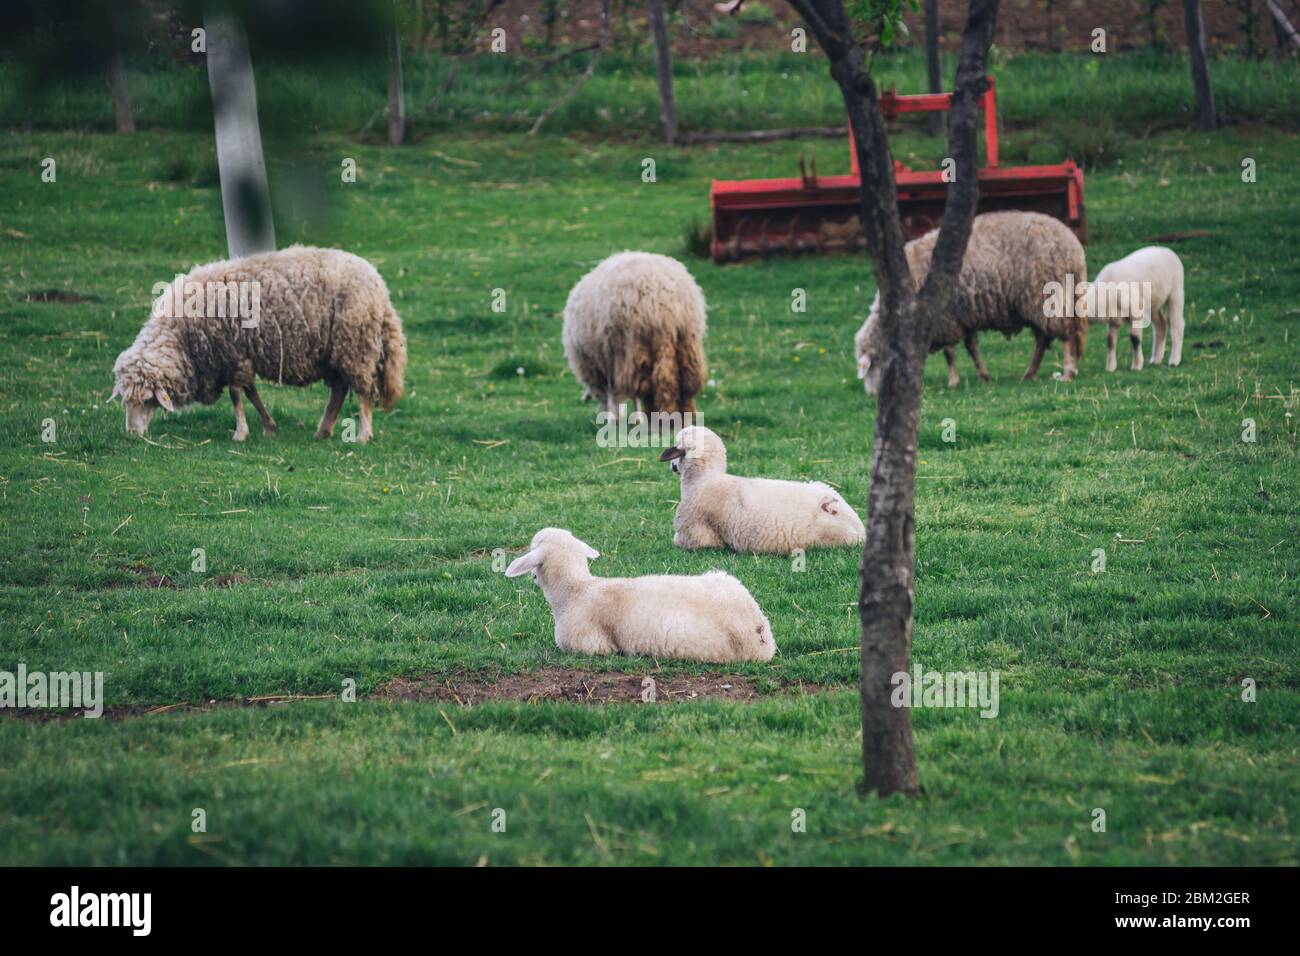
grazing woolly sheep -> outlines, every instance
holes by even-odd
[[[533,537],[529,551],[512,562],[505,572],[511,578],[531,571],[533,580],[540,585],[554,617],[556,645],[563,651],[604,655],[618,653],[722,663],[771,660],[776,649],[769,621],[747,589],[734,577],[716,569],[699,576],[656,575],[633,578],[602,578],[591,576],[587,560],[599,557],[599,553],[565,529],[544,528]]]
[[[128,431],[143,436],[157,407],[172,411],[196,401],[210,406],[228,387],[236,416],[235,441],[243,441],[249,435],[241,397],[246,392],[261,418],[268,436],[277,428],[254,386],[255,376],[281,384],[308,385],[324,379],[332,393],[315,436],[329,437],[349,388],[357,393],[360,409],[357,441],[372,439],[371,407],[375,401],[388,410],[401,397],[407,356],[401,322],[392,306],[385,283],[372,265],[355,255],[337,250],[295,246],[288,249],[203,265],[176,279],[155,301],[151,315],[133,343],[115,361],[113,397],[122,395]],[[256,289],[255,327],[230,304],[237,289]]]
[[[1141,341],[1142,328],[1149,322],[1154,326],[1150,363],[1159,364],[1163,361],[1167,334],[1171,337],[1170,367],[1180,365],[1185,325],[1183,312],[1184,298],[1184,268],[1177,254],[1168,248],[1151,246],[1140,249],[1103,267],[1087,290],[1089,314],[1093,321],[1108,324],[1106,371],[1115,371],[1117,367],[1116,347],[1119,327],[1126,324],[1130,326],[1130,339],[1133,351],[1131,370],[1143,369]]]
[[[1086,284],[1086,258],[1080,242],[1065,225],[1050,216],[1029,212],[1003,211],[975,216],[953,301],[932,332],[930,351],[943,350],[949,366],[949,387],[957,386],[954,345],[964,343],[984,382],[989,376],[976,347],[976,332],[994,330],[1010,337],[1027,327],[1033,331],[1037,345],[1023,381],[1034,379],[1051,339],[1064,340],[1064,379],[1073,379],[1084,348],[1087,327],[1086,304],[1081,293]],[[877,293],[867,320],[854,338],[859,373],[869,394],[877,393],[881,371]],[[912,277],[918,291],[926,278],[939,230],[934,230],[906,244],[905,251]],[[1049,308],[1053,284],[1062,294],[1074,289],[1079,295],[1073,303],[1055,302],[1060,308]]]
[[[856,513],[835,490],[822,482],[801,482],[732,476],[726,473],[726,449],[720,438],[708,428],[693,426],[680,430],[674,445],[661,454],[660,461],[672,461],[672,470],[681,474],[681,502],[674,519],[674,545],[686,549],[727,547],[740,552],[790,554],[797,549],[863,544],[866,529]]]
[[[633,399],[644,412],[694,413],[694,399],[706,377],[706,360],[702,345],[706,332],[706,304],[700,289],[683,264],[666,256],[640,252],[622,252],[606,258],[576,284],[569,295],[563,314],[563,341],[566,357],[576,378],[585,386],[584,400],[593,396],[617,422],[622,403]]]

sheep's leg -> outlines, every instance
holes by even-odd
[[[1163,361],[1165,350],[1168,327],[1168,303],[1152,313],[1153,331],[1151,352],[1149,362],[1154,365],[1159,364]]]
[[[1137,319],[1130,322],[1130,340],[1133,351],[1133,355],[1131,365],[1131,370],[1136,371],[1141,370],[1144,364],[1141,344],[1142,334],[1142,319]]]
[[[359,394],[359,428],[357,438],[358,442],[365,443],[371,441],[373,437],[372,422],[372,399]]]
[[[251,383],[244,387],[245,392],[262,420],[265,434],[269,436],[276,434],[276,423],[263,403],[255,386]]]
[[[557,629],[556,644],[563,651],[596,655],[611,655],[619,652],[617,644],[607,633],[599,629],[573,631]]]
[[[317,429],[315,433],[315,438],[322,439],[332,437],[335,424],[348,392],[348,385],[334,382],[331,386],[331,396]]]
[[[1078,360],[1081,349],[1078,338],[1074,335],[1070,335],[1063,341],[1064,365],[1062,377],[1064,381],[1069,381],[1076,377],[1078,370]]]
[[[238,386],[230,386],[229,393],[234,407],[236,422],[236,427],[233,437],[233,441],[240,442],[246,440],[249,434],[249,430],[245,415],[242,399],[242,389]]]
[[[1109,325],[1107,335],[1107,351],[1105,367],[1106,371],[1114,373],[1117,369],[1117,353],[1118,327],[1114,325]]]
[[[970,332],[965,335],[964,340],[964,344],[967,351],[974,363],[981,381],[986,383],[990,381],[990,375],[982,360],[982,358],[978,350],[976,333]]]
[[[1023,376],[1021,381],[1031,381],[1035,379],[1043,357],[1050,340],[1048,336],[1039,329],[1034,328],[1033,332],[1036,342],[1035,349],[1029,366]]]
[[[1171,351],[1169,361],[1169,367],[1179,366],[1181,360],[1181,352],[1185,329],[1183,290],[1180,280],[1172,291],[1167,304],[1171,342]]]
[[[693,550],[703,548],[722,548],[726,546],[720,535],[709,525],[700,521],[687,524],[685,528],[676,530],[674,536],[674,545],[682,549]]]
[[[948,367],[949,374],[947,383],[949,388],[954,388],[958,386],[960,381],[955,362],[955,350],[951,347],[945,347],[943,350]]]

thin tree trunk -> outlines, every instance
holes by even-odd
[[[111,4],[110,46],[108,68],[108,79],[114,112],[116,133],[134,133],[136,129],[129,97],[129,92],[123,52],[123,26],[120,9],[116,4]]]
[[[229,254],[233,258],[275,249],[275,238],[258,117],[255,81],[243,22],[227,14],[210,12],[205,15],[208,78],[213,104],[218,162]]]
[[[611,41],[610,0],[602,0],[602,31],[600,43],[584,71],[575,81],[566,92],[547,109],[541,113],[528,132],[530,136],[536,135],[550,118],[574,97],[593,75],[602,55],[609,46]]]
[[[950,306],[978,200],[976,133],[979,98],[986,88],[987,55],[995,27],[998,0],[972,0],[962,42],[949,125],[949,152],[956,162],[956,179],[949,189],[942,225],[925,283],[917,293],[905,258],[891,154],[875,87],[840,0],[791,0],[826,52],[844,101],[855,140],[861,179],[861,216],[881,298],[881,336],[885,349],[877,407],[866,540],[860,569],[861,677],[864,789],[884,796],[895,793],[914,794],[919,790],[909,709],[891,705],[895,675],[909,673],[915,575],[915,481],[924,365],[934,318]]]
[[[1285,41],[1289,39],[1296,47],[1300,49],[1300,35],[1289,21],[1280,6],[1273,0],[1264,0],[1266,6],[1273,19],[1275,36],[1279,50],[1283,50]]]
[[[399,31],[395,25],[392,33],[389,62],[387,124],[388,142],[390,146],[400,146],[404,139],[405,121],[404,89],[401,56],[401,40]]]
[[[665,4],[665,0],[649,0],[649,15],[652,28],[655,50],[656,77],[659,97],[661,123],[663,127],[666,142],[671,145],[677,141],[677,119],[671,67],[671,51]]]
[[[925,0],[925,14],[926,32],[925,41],[929,92],[935,94],[943,92],[939,46],[940,21],[938,0]],[[927,129],[930,135],[938,135],[943,131],[944,115],[941,111],[928,114]]]
[[[1184,14],[1188,45],[1188,52],[1195,92],[1196,126],[1202,130],[1214,130],[1217,124],[1212,87],[1209,74],[1201,0],[1183,0]]]

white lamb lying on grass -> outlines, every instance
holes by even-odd
[[[543,528],[533,537],[529,551],[511,563],[505,573],[512,578],[531,571],[533,580],[541,586],[555,621],[555,642],[562,651],[603,655],[617,653],[721,663],[771,660],[776,649],[769,621],[747,589],[734,577],[716,569],[699,576],[656,575],[633,578],[598,578],[590,574],[587,560],[599,557],[599,553],[565,529]]]
[[[823,483],[738,477],[727,474],[725,445],[708,427],[692,426],[680,430],[673,446],[662,453],[660,461],[672,461],[672,470],[681,474],[681,502],[674,521],[674,545],[686,549],[727,547],[740,552],[790,554],[797,549],[863,544],[866,536],[863,522],[837,491]]]
[[[1115,371],[1117,367],[1116,348],[1119,325],[1129,324],[1133,353],[1131,370],[1143,369],[1141,333],[1147,318],[1154,327],[1150,363],[1159,365],[1164,357],[1167,332],[1171,340],[1170,367],[1180,365],[1184,332],[1184,268],[1177,254],[1168,248],[1152,246],[1139,249],[1124,258],[1108,264],[1099,272],[1088,289],[1089,313],[1096,321],[1109,324],[1106,365],[1106,371]],[[1149,283],[1149,302],[1145,291],[1145,283]],[[1117,295],[1122,286],[1127,295]]]

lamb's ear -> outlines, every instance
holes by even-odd
[[[175,412],[176,408],[168,392],[165,389],[159,388],[154,391],[154,396],[160,406],[169,412]]]
[[[662,462],[670,461],[684,457],[686,453],[684,448],[673,446],[663,451],[659,459]]]
[[[120,383],[115,381],[112,392],[106,401],[111,402],[116,398],[120,396],[124,396]]]
[[[514,560],[506,569],[505,575],[510,578],[518,577],[531,571],[540,566],[542,559],[541,549],[534,549]]]
[[[579,545],[582,552],[587,559],[595,559],[600,557],[600,553],[586,543],[575,537],[574,536],[574,541]]]

